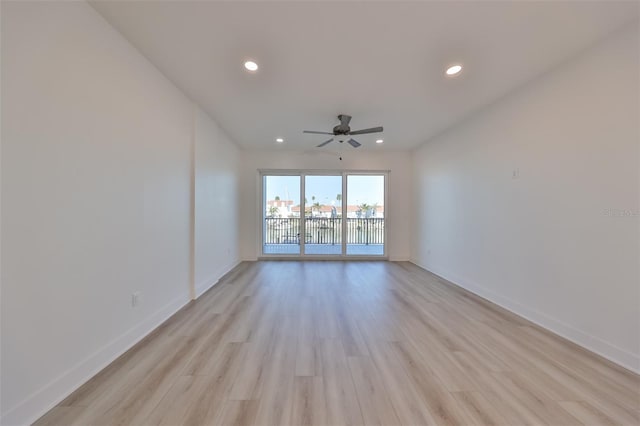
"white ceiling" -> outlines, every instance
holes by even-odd
[[[638,19],[638,3],[586,2],[292,2],[102,1],[91,4],[168,77],[213,116],[242,147],[265,149],[276,148],[275,137],[284,137],[288,149],[308,149],[327,138],[321,135],[302,135],[302,129],[329,130],[337,123],[336,114],[343,113],[352,115],[351,129],[383,125],[385,144],[377,146],[374,142],[378,135],[358,136],[363,149],[405,150],[415,147],[487,104],[594,43],[619,27]],[[456,78],[444,78],[444,68],[453,61],[464,64],[463,73]],[[245,58],[255,59],[261,67],[258,73],[250,74],[243,70]]]

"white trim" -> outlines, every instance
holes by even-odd
[[[224,267],[218,272],[214,274],[208,279],[202,281],[195,286],[195,295],[192,300],[198,299],[201,295],[220,282],[221,278],[223,277],[239,265],[243,261],[237,260],[230,264],[230,266]]]
[[[300,226],[299,230],[298,239],[300,250],[300,252],[296,255],[301,257],[305,256],[307,232],[306,225],[306,174],[300,172],[300,183],[299,187],[300,192],[299,196],[300,210]],[[260,253],[264,255],[264,239],[260,242],[261,248]],[[263,204],[262,208],[264,211],[264,204],[266,204],[266,189],[265,191],[265,195],[263,198]],[[265,225],[266,228],[266,220]]]
[[[190,302],[189,298],[186,294],[175,299],[153,314],[85,359],[72,368],[68,370],[46,385],[26,398],[16,406],[6,412],[0,421],[1,425],[16,425],[31,424],[54,407],[120,356],[131,348],[183,307]]]
[[[345,218],[341,222],[341,255],[347,254],[348,225],[348,202],[347,198],[348,190],[347,185],[348,175],[343,172],[341,182],[341,218]],[[383,249],[384,251],[384,244]]]
[[[264,183],[265,176],[258,170],[257,172],[256,179],[256,188],[260,189],[256,193],[257,200],[256,205],[258,209],[259,214],[255,218],[257,225],[256,229],[260,230],[254,236],[254,243],[256,247],[259,247],[261,242],[265,239],[266,229],[266,222],[265,218],[266,216],[265,205],[264,201],[266,197],[266,191]]]
[[[389,226],[391,222],[390,219],[389,212],[390,212],[388,208],[390,204],[388,203],[389,196],[390,182],[389,184],[390,176],[390,171],[387,171],[384,175],[384,241],[383,248],[385,257],[389,257]],[[391,214],[393,214],[393,209],[391,209]]]
[[[259,174],[264,175],[271,175],[296,176],[300,174],[315,175],[334,175],[345,174],[378,175],[382,173],[390,173],[390,170],[386,169],[373,169],[369,170],[347,169],[258,169]]]
[[[498,294],[474,282],[438,268],[428,268],[422,265],[415,259],[411,259],[410,262],[425,270],[441,277],[453,284],[479,296],[523,318],[604,358],[635,373],[640,374],[640,356],[631,353],[597,337],[584,332],[572,326],[543,313],[529,308],[518,302]]]
[[[388,261],[388,257],[380,256],[354,255],[343,256],[341,255],[307,255],[303,257],[301,256],[284,254],[282,255],[268,255],[260,256],[256,259],[259,261],[287,260],[308,261],[322,260],[320,261],[348,261],[352,260],[356,261],[360,260],[373,261]]]
[[[195,274],[196,252],[196,186],[197,164],[196,157],[197,151],[197,118],[199,107],[194,104],[192,108],[191,138],[190,153],[190,212],[189,235],[190,242],[189,249],[190,266],[189,269],[189,290],[191,300],[196,298]]]

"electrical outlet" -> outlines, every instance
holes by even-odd
[[[131,303],[132,307],[136,307],[139,305],[140,301],[140,292],[138,291],[133,293],[132,294],[131,299]]]
[[[519,168],[514,168],[512,172],[512,179],[518,179],[520,176],[520,172]]]

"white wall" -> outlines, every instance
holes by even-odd
[[[241,257],[256,258],[257,169],[391,169],[389,201],[389,252],[391,259],[407,259],[412,234],[415,261],[628,366],[638,367],[638,281],[638,217],[606,217],[605,208],[638,211],[638,32],[623,34],[512,95],[416,152],[415,170],[418,219],[411,221],[413,206],[410,153],[348,151],[342,163],[333,156],[285,151],[237,151],[224,133],[84,2],[2,2],[2,189],[1,424],[30,423],[189,300],[191,292],[202,292]],[[132,291],[142,291],[141,304],[133,310],[130,301]],[[520,179],[510,179],[513,168],[520,168]]]
[[[415,262],[584,346],[636,371],[640,370],[639,175],[639,102],[638,31],[636,26],[621,32],[478,113],[465,122],[425,144],[414,156],[416,216],[411,255]],[[624,210],[633,215],[621,217],[609,215],[609,209]],[[519,169],[519,178],[512,179],[513,169]]]
[[[214,282],[216,275],[238,257],[234,244],[225,245],[226,253],[212,250],[214,238],[237,239],[232,225],[221,234],[207,219],[223,197],[228,203],[227,218],[238,214],[234,196],[237,152],[201,111],[194,118],[194,105],[186,98],[85,2],[2,2],[2,259],[1,352],[2,424],[30,423],[191,299],[193,267],[197,278]],[[141,291],[141,304],[134,309],[130,304],[133,291]],[[194,169],[193,149],[202,155]],[[194,242],[192,232],[194,227],[198,235]]]
[[[409,260],[410,236],[411,197],[412,193],[411,186],[410,157],[408,152],[369,151],[363,150],[357,151],[348,146],[343,151],[343,161],[338,160],[338,154],[331,154],[329,150],[314,150],[306,152],[287,150],[283,148],[270,151],[247,150],[242,152],[241,181],[240,191],[241,197],[241,257],[245,260],[254,260],[260,255],[259,248],[260,231],[257,227],[257,217],[262,213],[259,204],[258,169],[310,169],[333,170],[390,170],[388,204],[385,208],[388,232],[388,255],[391,260]]]
[[[238,216],[239,196],[239,184],[238,180],[239,154],[238,148],[211,118],[197,107],[195,119],[195,235],[194,279],[196,296],[200,294],[217,282],[219,278],[235,266],[239,260],[239,220]]]

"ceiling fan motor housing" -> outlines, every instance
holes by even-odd
[[[333,130],[334,135],[346,135],[350,132],[350,128],[351,127],[347,126],[338,125],[334,127]]]
[[[349,123],[350,122],[352,117],[348,115],[344,114],[341,114],[337,117],[340,122],[341,123],[333,128],[334,135],[345,135],[349,134],[350,130]]]

